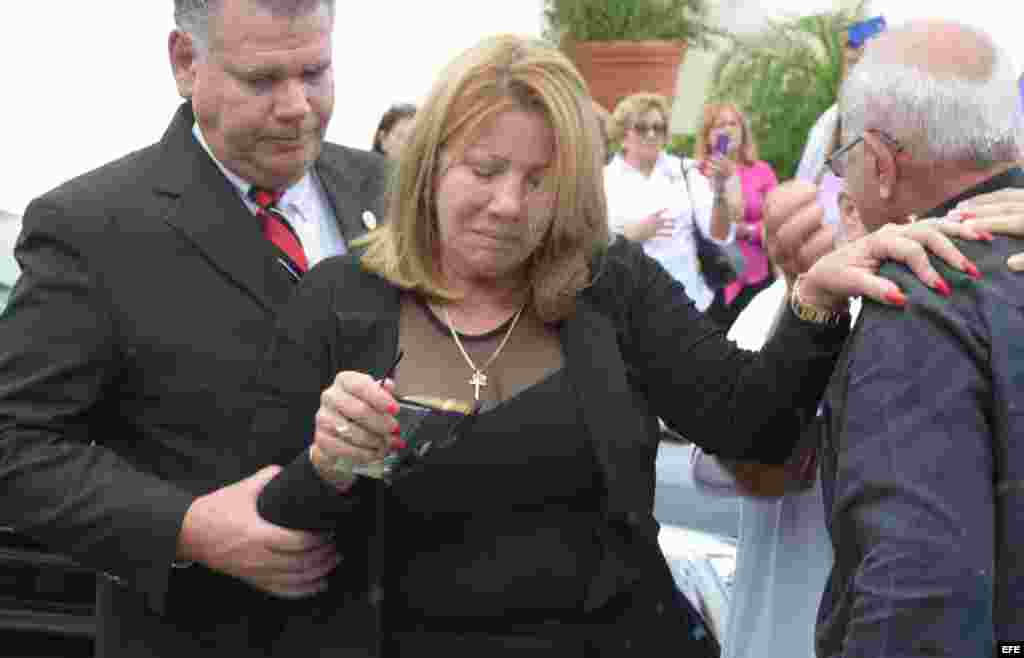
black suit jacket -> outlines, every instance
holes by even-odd
[[[251,620],[267,598],[242,584],[201,569],[171,570],[180,523],[194,497],[249,475],[262,466],[242,423],[250,406],[247,389],[269,342],[277,312],[295,289],[237,193],[192,134],[193,114],[186,102],[158,143],[75,179],[30,203],[15,253],[23,271],[0,323],[0,521],[119,580],[100,587],[98,655],[162,656],[203,655],[202,647],[236,648],[249,656],[258,651],[260,624]],[[361,214],[368,208],[379,216],[384,164],[378,156],[326,143],[316,167],[347,240],[363,232]]]
[[[560,334],[568,376],[605,480],[605,524],[598,529],[604,550],[597,577],[588,590],[587,607],[597,608],[639,581],[653,599],[670,584],[671,576],[657,543],[659,526],[653,517],[654,466],[659,436],[658,417],[709,452],[731,458],[780,463],[790,455],[794,439],[815,411],[848,328],[829,328],[802,322],[791,313],[785,313],[774,337],[759,354],[740,350],[724,338],[724,331],[698,312],[679,283],[635,245],[620,239],[598,260],[596,283],[581,296],[576,314],[561,325]],[[262,378],[267,392],[254,408],[255,444],[282,451],[270,457],[284,463],[307,448],[320,395],[339,370],[356,370],[382,376],[393,361],[398,345],[399,291],[348,258],[326,259],[307,276],[284,314]],[[333,591],[339,599],[296,623],[349,629],[333,638],[341,648],[377,655],[374,610],[385,596],[377,577],[388,565],[376,565],[373,558],[383,552],[373,547],[376,481],[361,480],[348,495],[340,496],[325,486],[294,502],[295,527],[336,528],[339,546],[346,556]]]

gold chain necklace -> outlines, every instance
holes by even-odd
[[[467,382],[474,387],[474,399],[479,402],[480,396],[480,388],[487,386],[488,382],[485,372],[501,352],[509,339],[525,307],[525,303],[514,315],[510,326],[501,342],[482,367],[478,368],[464,348],[452,323],[446,306],[443,310],[446,323],[459,350],[467,363],[472,370],[474,375]]]

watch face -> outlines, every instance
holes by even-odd
[[[819,324],[828,324],[835,325],[840,324],[844,313],[825,309],[821,309],[807,304],[801,301],[799,293],[800,285],[802,281],[798,278],[790,295],[790,306],[796,316],[803,320]]]

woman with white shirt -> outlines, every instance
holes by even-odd
[[[605,166],[604,177],[611,230],[633,241],[643,243],[644,251],[660,262],[665,269],[681,282],[699,310],[705,311],[715,296],[700,275],[693,229],[695,224],[704,235],[723,244],[732,241],[734,234],[733,220],[740,205],[734,194],[726,193],[726,182],[733,172],[729,160],[714,157],[709,168],[710,176],[706,177],[698,170],[695,161],[681,159],[665,152],[668,133],[669,104],[663,96],[640,92],[621,100],[608,122],[609,140],[622,143],[622,150]]]

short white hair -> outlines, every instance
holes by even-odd
[[[867,130],[878,130],[897,140],[913,158],[923,161],[973,161],[981,166],[1021,159],[1024,142],[1024,117],[1016,73],[1006,53],[989,39],[992,49],[992,72],[986,80],[976,80],[948,75],[938,76],[926,70],[896,62],[891,53],[881,53],[870,47],[850,73],[840,92],[840,105],[843,125],[847,138],[862,134]]]

